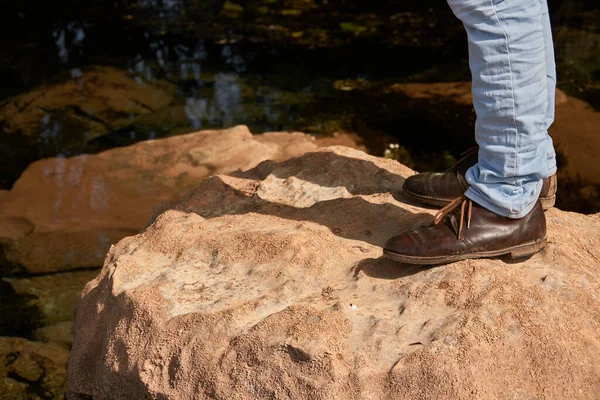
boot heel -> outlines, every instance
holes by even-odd
[[[527,245],[512,250],[509,255],[511,259],[521,258],[531,256],[537,253],[545,248],[547,244],[547,240],[543,239],[542,241]]]
[[[546,210],[552,208],[555,204],[556,198],[555,194],[554,196],[544,197],[545,198],[540,197],[540,199],[539,199],[544,210]]]

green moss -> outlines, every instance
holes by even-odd
[[[366,26],[360,25],[354,22],[351,22],[347,21],[345,22],[341,22],[339,25],[342,30],[352,32],[357,35],[365,32],[369,29]]]
[[[226,1],[223,6],[222,10],[226,12],[239,13],[245,12],[244,11],[244,7],[238,4],[228,1]]]
[[[301,10],[291,9],[285,9],[280,11],[280,14],[284,16],[298,16],[302,15],[302,11]]]

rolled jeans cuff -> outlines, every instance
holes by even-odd
[[[518,210],[508,210],[493,203],[488,200],[489,198],[480,194],[473,186],[470,186],[465,193],[465,196],[479,205],[498,215],[513,219],[519,219],[527,215],[534,207],[538,200],[542,185],[542,181],[540,181],[536,189],[537,194],[534,198],[536,200],[525,204]]]

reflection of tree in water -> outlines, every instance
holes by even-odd
[[[180,15],[180,12],[186,8],[186,2],[183,0],[137,0],[137,4],[138,6],[147,8],[164,13],[169,16]]]
[[[58,28],[52,33],[56,40],[55,43],[58,49],[58,55],[61,61],[66,64],[69,62],[69,56],[72,51],[80,49],[82,42],[85,38],[85,33],[83,27],[79,24],[74,22],[68,24],[63,28]]]
[[[363,0],[295,1],[265,2],[261,0],[232,1],[214,0],[152,0],[120,1],[98,0],[92,1],[72,0],[67,7],[56,7],[46,0],[4,1],[0,15],[0,37],[11,38],[13,46],[4,46],[0,51],[5,60],[18,59],[17,53],[10,54],[16,42],[35,41],[35,51],[50,61],[40,65],[36,64],[29,68],[12,68],[8,62],[4,67],[21,76],[23,83],[42,79],[62,68],[66,56],[74,68],[90,63],[114,64],[130,53],[138,54],[145,60],[151,52],[163,64],[177,56],[166,52],[164,47],[173,47],[173,35],[206,39],[211,42],[227,41],[231,36],[244,43],[246,54],[257,50],[248,47],[250,43],[262,43],[266,46],[261,51],[271,50],[284,57],[290,45],[310,48],[324,47],[329,49],[330,57],[314,64],[315,69],[326,70],[329,63],[333,68],[352,63],[369,64],[361,59],[371,59],[376,66],[367,66],[368,70],[384,70],[388,73],[393,70],[391,64],[396,64],[397,75],[402,75],[407,64],[414,64],[423,69],[437,65],[439,70],[426,76],[430,81],[447,79],[454,69],[451,64],[459,62],[461,69],[466,70],[464,36],[461,25],[452,15],[446,2],[434,0],[395,0],[376,2]],[[563,86],[575,94],[594,89],[588,82],[598,80],[598,47],[599,3],[594,0],[550,0]],[[390,45],[405,54],[401,63],[393,62],[397,57],[382,57],[391,50]],[[163,40],[163,48],[151,48],[150,44]],[[233,68],[240,73],[238,60],[233,57]],[[425,50],[410,55],[411,48]],[[176,40],[187,47],[186,40]],[[228,52],[227,45],[218,50]],[[239,10],[232,14],[225,9]],[[352,46],[344,50],[339,46]],[[349,58],[353,52],[358,56]],[[383,64],[391,66],[385,70]]]
[[[217,73],[214,78],[214,93],[209,110],[208,120],[213,124],[220,124],[223,126],[231,126],[236,121],[240,121],[246,118],[243,104],[242,93],[239,77],[235,74],[227,73]]]
[[[600,2],[593,0],[548,0],[552,19],[558,71],[558,83],[561,88],[571,95],[578,97],[590,102],[595,108],[600,110]]]
[[[380,156],[391,141],[408,149],[416,166],[437,165],[436,156],[449,151],[455,156],[467,145],[465,138],[472,136],[472,114],[469,107],[416,101],[374,90],[361,93],[333,89],[332,81],[361,78],[367,83],[456,81],[469,79],[464,31],[443,0],[393,0],[382,2],[359,0],[283,0],[275,2],[260,0],[116,0],[71,0],[68,7],[57,7],[48,0],[6,0],[0,13],[0,40],[12,42],[0,48],[0,98],[28,91],[35,86],[52,80],[79,79],[89,65],[113,65],[133,72],[141,87],[147,82],[168,81],[177,85],[177,96],[172,109],[160,114],[163,121],[134,125],[113,134],[123,144],[176,132],[246,123],[256,132],[287,129],[326,133],[345,128],[362,132],[368,139],[369,149]],[[560,88],[600,107],[600,4],[595,0],[549,0],[554,27]],[[69,128],[46,121],[38,143],[50,148]],[[434,132],[437,149],[430,142],[401,135],[403,131],[414,132]],[[65,152],[57,148],[43,154],[48,156]],[[118,141],[108,138],[104,146],[113,147]]]

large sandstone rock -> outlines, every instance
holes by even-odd
[[[30,317],[33,328],[41,324],[35,333],[36,339],[69,348],[71,344],[71,319],[72,311],[84,285],[98,274],[99,270],[89,268],[101,266],[109,246],[125,236],[133,235],[143,228],[154,205],[162,201],[178,198],[209,174],[227,172],[240,168],[247,169],[268,158],[281,160],[314,150],[320,145],[333,142],[351,142],[355,139],[348,135],[319,139],[299,133],[269,133],[254,137],[244,126],[222,131],[206,131],[178,137],[147,142],[98,154],[69,158],[54,158],[39,161],[29,167],[11,191],[0,191],[0,273],[18,275],[2,278],[1,284],[8,283],[13,294],[11,298],[26,299],[28,310],[36,314],[29,317],[19,308],[17,314],[22,321]],[[31,386],[6,378],[5,385],[14,389],[7,398],[17,398],[16,393],[32,391]],[[11,299],[3,299],[6,310],[15,312],[16,308]],[[16,315],[0,322],[0,329],[10,325]],[[66,359],[57,364],[66,369]],[[27,277],[28,273],[40,274]],[[0,381],[0,397],[3,389]]]
[[[267,159],[282,160],[317,149],[318,145],[314,137],[300,133],[273,132],[255,136],[243,125],[226,130],[218,131],[205,131],[158,140],[141,142],[127,147],[117,148],[94,155],[44,159],[31,164],[9,192],[0,194],[0,242],[4,243],[7,272],[24,271],[32,273],[43,273],[101,266],[109,246],[123,237],[137,233],[145,224],[154,204],[176,199],[209,175],[250,168]]]
[[[432,212],[407,203],[397,191],[412,171],[393,161],[375,158],[343,147],[333,147],[280,163],[266,162],[249,171],[211,177],[177,203],[160,207],[145,232],[122,240],[110,250],[100,275],[86,286],[75,314],[73,347],[68,370],[68,391],[73,398],[118,399],[263,399],[455,399],[596,399],[600,390],[600,224],[600,215],[585,216],[552,209],[547,214],[550,241],[545,251],[522,263],[508,263],[501,259],[471,260],[430,268],[398,264],[382,258],[381,247],[388,236],[429,221]]]

